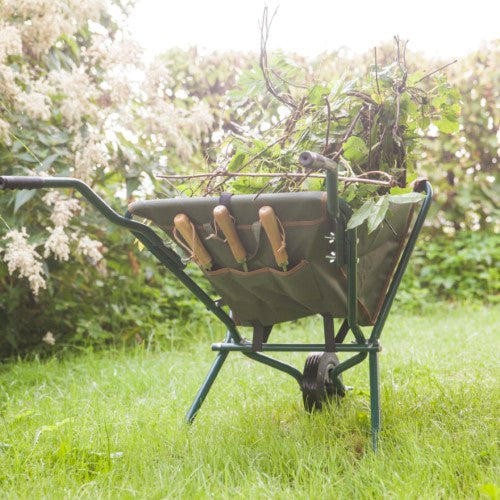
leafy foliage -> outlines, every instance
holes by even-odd
[[[422,238],[415,250],[397,297],[398,303],[410,308],[416,307],[420,308],[437,300],[460,301],[476,301],[484,303],[498,303],[500,295],[500,236],[492,233],[470,232],[459,232],[452,237],[443,235]]]
[[[391,180],[385,186],[394,187],[400,203],[416,201],[406,184],[416,178],[415,160],[421,151],[422,138],[432,125],[445,134],[458,131],[458,118],[460,113],[459,92],[446,82],[446,77],[432,77],[433,85],[426,89],[421,85],[435,73],[409,72],[406,66],[406,45],[396,39],[397,56],[394,62],[381,67],[376,61],[362,77],[350,78],[334,76],[331,80],[318,81],[317,76],[296,64],[283,54],[277,54],[268,67],[265,43],[262,47],[260,65],[244,72],[238,84],[239,89],[231,92],[231,98],[240,99],[240,103],[252,101],[255,108],[261,108],[260,92],[273,96],[278,106],[269,108],[262,124],[256,129],[254,121],[241,120],[241,129],[251,131],[251,136],[234,133],[225,140],[226,157],[214,172],[214,176],[204,181],[192,191],[211,194],[225,188],[235,193],[291,191],[322,188],[317,179],[308,182],[307,173],[297,163],[298,154],[307,150],[316,151],[339,163],[342,175],[350,178],[373,176]],[[368,220],[369,230],[373,231],[383,220],[389,205],[388,188],[382,188],[378,185],[362,185],[348,181],[341,186],[344,198],[359,209],[349,223],[352,228]],[[291,170],[306,174],[305,178],[278,176],[268,183],[251,176],[219,180],[224,167],[229,172],[271,172],[289,174]],[[264,27],[263,36],[268,36]]]
[[[182,158],[182,145],[194,155],[200,149],[207,118],[199,115],[191,119],[195,106],[181,106],[166,85],[169,75],[163,72],[153,81],[154,65],[148,69],[150,93],[136,92],[137,83],[130,79],[138,70],[137,48],[118,24],[128,8],[127,2],[119,3],[112,12],[99,9],[89,14],[86,9],[101,3],[78,2],[73,11],[55,0],[53,9],[44,3],[22,4],[14,13],[1,6],[2,26],[20,44],[3,53],[0,62],[0,155],[2,174],[74,176],[86,181],[120,213],[135,190],[150,191],[156,179],[151,172],[167,144],[170,158]],[[73,344],[128,341],[141,331],[143,336],[162,331],[162,321],[174,323],[197,310],[195,302],[173,284],[145,254],[140,257],[129,234],[110,225],[95,210],[87,208],[77,193],[32,191],[3,191],[0,197],[0,309],[0,353],[7,354],[24,351],[36,345],[43,346],[42,339],[49,330],[57,342]],[[141,128],[151,110],[151,95],[158,95],[153,104],[164,104],[165,111],[178,128],[166,130],[157,127],[147,130]],[[42,264],[47,290],[30,289],[28,281],[17,274],[22,270],[26,276],[34,270],[28,265],[34,258]],[[30,237],[25,246],[8,251],[9,233],[25,233]],[[46,34],[43,43],[27,29],[35,25],[38,34]],[[58,242],[51,236],[57,231]],[[143,138],[131,130],[142,132]]]
[[[498,81],[498,44],[492,44],[445,70],[456,90],[439,75],[421,79],[442,64],[413,56],[394,62],[393,48],[380,47],[375,65],[373,52],[348,59],[340,53],[324,54],[313,61],[282,53],[270,54],[267,74],[277,94],[293,105],[289,107],[266,90],[266,79],[253,54],[200,54],[196,49],[168,51],[147,67],[142,67],[140,55],[120,26],[130,4],[122,1],[114,12],[92,10],[95,2],[74,2],[74,10],[63,9],[65,22],[44,22],[56,12],[24,13],[25,3],[17,5],[17,15],[5,11],[10,2],[1,5],[2,27],[24,36],[10,36],[8,51],[0,53],[0,156],[3,174],[77,176],[84,179],[121,213],[130,199],[200,193],[199,187],[188,183],[174,187],[158,179],[156,173],[208,172],[217,167],[233,172],[249,170],[284,172],[296,167],[297,153],[310,148],[336,158],[346,175],[377,168],[409,183],[417,170],[428,175],[436,189],[436,202],[427,233],[434,237],[429,241],[431,262],[422,248],[417,257],[420,275],[412,275],[410,289],[417,295],[427,289],[426,299],[465,297],[494,297],[494,266],[486,263],[496,248],[487,242],[498,224],[498,197],[494,182],[497,169]],[[177,323],[204,316],[201,307],[144,253],[139,251],[128,234],[109,225],[73,192],[65,192],[61,211],[40,191],[19,191],[0,194],[0,353],[15,353],[43,345],[41,339],[51,330],[58,345],[70,344],[135,342],[136,335],[170,336]],[[29,243],[39,254],[47,287],[34,297],[26,280],[8,269],[5,251],[8,231],[24,229],[29,233]],[[373,228],[383,219],[387,196],[393,201],[414,201],[404,188],[394,186],[388,194],[378,186],[343,184],[343,197],[359,207],[358,218]],[[226,183],[233,192],[249,193],[283,189],[283,183],[241,176]],[[439,259],[438,245],[450,245],[453,240],[435,235],[457,233],[457,243],[472,238],[482,258],[467,260],[474,246],[453,247],[451,251],[466,266]],[[48,243],[61,216],[68,219],[64,228],[72,258],[63,262]],[[79,247],[88,234],[102,258],[98,263]],[[291,189],[322,189],[321,180],[310,177],[287,187]],[[443,283],[429,282],[428,265]],[[464,287],[458,276],[468,269]],[[50,37],[40,40],[45,26]],[[61,6],[64,0],[55,0],[50,5]],[[207,188],[217,191],[217,180]]]
[[[459,132],[452,136],[435,131],[424,139],[424,154],[418,160],[419,167],[430,179],[436,189],[433,229],[434,234],[444,231],[448,234],[466,230],[495,232],[499,230],[500,212],[500,198],[498,190],[498,144],[500,117],[498,103],[500,90],[497,83],[500,77],[500,67],[498,63],[500,48],[498,41],[493,41],[480,50],[461,60],[457,66],[450,68],[450,79],[461,92],[462,112],[459,118]]]
[[[4,357],[36,348],[40,353],[50,348],[41,340],[47,332],[52,332],[57,349],[94,345],[134,345],[152,339],[163,344],[177,340],[176,325],[201,324],[206,311],[196,299],[168,277],[165,269],[152,258],[142,254],[140,268],[134,251],[124,252],[120,249],[127,243],[132,248],[132,238],[122,241],[123,234],[117,232],[115,240],[107,254],[108,277],[104,277],[82,258],[70,264],[51,264],[51,279],[49,289],[35,300],[27,284],[8,276],[4,267],[0,267],[0,280],[4,283],[0,300],[0,322],[1,326],[0,351]],[[202,278],[194,270],[197,282]]]

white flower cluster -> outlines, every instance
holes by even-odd
[[[169,69],[161,58],[157,58],[152,61],[148,67],[143,88],[147,95],[152,99],[168,96],[171,88],[174,84],[174,80]]]
[[[35,91],[29,92],[31,93],[20,92],[16,98],[16,100],[21,110],[25,112],[29,117],[35,120],[40,120],[44,121],[49,120],[51,116],[50,101],[49,97],[41,93]]]
[[[52,253],[57,260],[68,261],[70,252],[69,245],[69,238],[64,230],[75,213],[80,207],[78,200],[74,198],[69,198],[59,192],[54,190],[49,192],[43,197],[43,201],[52,208],[52,212],[50,218],[54,224],[54,228],[46,228],[50,235],[45,242],[44,247],[44,257],[47,258]]]
[[[9,275],[17,271],[21,277],[28,279],[32,293],[36,296],[41,288],[46,288],[46,284],[43,275],[43,269],[39,254],[35,249],[35,245],[28,243],[28,235],[24,226],[21,231],[13,230],[7,232],[5,238],[8,242],[4,251],[4,259],[7,264]]]
[[[129,38],[120,36],[120,32],[104,56],[104,64],[108,67],[115,67],[117,66],[122,67],[129,66],[135,69],[142,66],[143,50],[136,40]]]
[[[108,166],[108,155],[105,147],[103,143],[98,141],[96,137],[91,137],[86,141],[84,143],[79,135],[72,146],[76,149],[75,158],[75,162],[73,176],[87,182],[90,180],[92,172],[95,167],[103,168]]]
[[[70,130],[77,129],[81,124],[82,116],[97,115],[98,109],[95,103],[99,95],[99,91],[89,78],[90,67],[79,67],[71,71],[51,71],[46,77],[35,64],[27,68],[22,65],[8,65],[7,57],[24,53],[31,58],[41,56],[51,48],[63,34],[71,36],[83,25],[93,19],[99,19],[101,13],[105,8],[106,0],[2,0],[0,4],[0,58],[0,95],[11,102],[14,107],[34,120],[45,121],[51,119],[51,96],[63,96],[60,108],[65,124]],[[0,138],[5,143],[6,134],[1,129]]]
[[[127,104],[134,93],[141,91],[143,61],[143,50],[137,42],[118,33],[116,37],[112,38],[106,33],[94,33],[92,43],[85,53],[91,67],[97,63],[106,70],[106,76],[99,86],[101,93],[99,104],[101,108],[113,105],[123,106]]]
[[[158,139],[163,140],[164,145],[175,148],[176,152],[183,161],[188,161],[193,154],[194,148],[193,143],[200,141],[202,133],[208,133],[213,123],[213,118],[205,104],[201,103],[188,110],[181,109],[162,99],[156,99],[154,103],[149,102],[149,109],[153,109],[155,113],[149,113],[148,107],[146,110],[147,116],[143,117],[146,124],[146,133],[157,136]]]
[[[69,238],[64,231],[64,228],[61,226],[57,226],[54,228],[45,228],[49,231],[50,235],[45,242],[44,247],[44,258],[47,258],[52,253],[56,259],[56,260],[67,261],[69,260]]]
[[[97,19],[104,7],[104,1],[98,0],[4,0],[0,7],[0,17],[18,20],[18,26],[21,36],[24,49],[37,56],[47,51],[57,40],[62,34],[74,34],[79,27],[90,19]]]
[[[208,133],[214,121],[214,117],[210,112],[208,105],[201,101],[197,106],[189,110],[189,116],[188,120],[185,120],[185,126],[191,137],[197,141],[200,141],[202,134]]]
[[[140,111],[140,120],[145,126],[145,134],[154,136],[161,146],[173,148],[183,161],[188,161],[193,154],[195,144],[200,142],[202,135],[209,132],[213,124],[214,119],[207,105],[203,102],[199,102],[187,109],[179,107],[172,102],[174,79],[170,72],[161,58],[156,58],[147,69],[142,90],[145,95],[144,105]],[[131,128],[133,124],[129,124]]]
[[[0,142],[8,146],[12,144],[11,138],[9,132],[10,128],[9,123],[0,118]]]
[[[52,332],[48,331],[47,331],[45,335],[42,337],[42,341],[51,346],[55,345],[56,340]]]
[[[20,93],[20,89],[17,85],[15,80],[16,78],[16,74],[11,67],[4,64],[0,64],[0,92],[4,97],[9,99],[13,99]]]
[[[70,239],[65,231],[70,219],[80,207],[78,200],[64,196],[59,191],[50,191],[44,196],[43,200],[48,206],[52,207],[51,219],[55,226],[54,228],[46,228],[50,235],[45,242],[44,247],[44,258],[48,258],[52,253],[57,260],[65,261],[69,260],[70,250],[69,246]],[[103,246],[101,242],[90,238],[86,235],[80,238],[76,232],[71,235],[72,241],[79,240],[76,249],[77,254],[85,256],[95,266],[104,258],[100,250]]]
[[[71,130],[78,128],[81,124],[82,116],[89,115],[95,118],[97,114],[97,109],[93,102],[98,96],[97,89],[91,83],[85,67],[74,68],[71,72],[63,70],[50,72],[48,79],[54,88],[53,93],[57,93],[64,96],[60,109],[64,122]]]
[[[52,207],[52,212],[50,218],[56,227],[60,226],[64,228],[67,226],[69,221],[80,208],[78,200],[74,198],[69,198],[58,191],[50,191],[43,197],[43,201],[50,207]]]
[[[4,63],[8,56],[13,55],[17,55],[22,53],[22,46],[21,35],[18,29],[14,26],[8,25],[4,22],[0,22],[0,63]]]
[[[77,250],[78,253],[88,258],[92,265],[96,266],[103,257],[103,256],[100,250],[103,246],[101,242],[92,239],[85,235],[79,239]]]

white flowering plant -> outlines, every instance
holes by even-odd
[[[4,0],[0,6],[0,158],[3,175],[70,176],[86,181],[121,212],[135,191],[152,190],[157,185],[154,170],[165,156],[165,148],[172,163],[202,162],[201,146],[210,137],[215,120],[203,99],[184,99],[183,105],[170,89],[175,81],[167,67],[158,61],[144,68],[140,48],[121,27],[131,2],[95,0]],[[74,297],[79,295],[88,304],[103,302],[91,288],[112,288],[123,274],[144,274],[131,250],[132,239],[128,234],[111,227],[73,191],[24,191],[2,192],[0,202],[0,351],[15,348],[22,337],[53,328],[40,325],[59,309],[69,316],[57,319],[67,333],[84,310]],[[112,331],[107,311],[107,323],[99,316],[90,328],[80,327],[81,336],[105,326],[103,331]],[[115,315],[120,316],[123,305],[116,306]],[[71,321],[69,310],[78,317]],[[75,291],[77,281],[82,291]]]

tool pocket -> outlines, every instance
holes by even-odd
[[[213,271],[206,271],[205,274],[223,300],[232,310],[238,322],[244,325],[249,325],[257,321],[264,325],[269,325],[298,318],[316,313],[322,306],[322,296],[316,280],[314,269],[306,260],[302,260],[299,264],[285,272],[268,267],[246,272],[230,268],[224,268]]]

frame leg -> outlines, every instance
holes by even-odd
[[[371,425],[372,443],[374,451],[377,451],[378,441],[378,436],[381,426],[380,397],[379,367],[378,352],[371,351],[369,355],[370,395],[371,419]]]
[[[185,420],[186,423],[192,423],[196,415],[208,393],[210,389],[229,353],[230,352],[220,352],[217,356],[205,379],[196,396],[189,410],[186,415]]]

